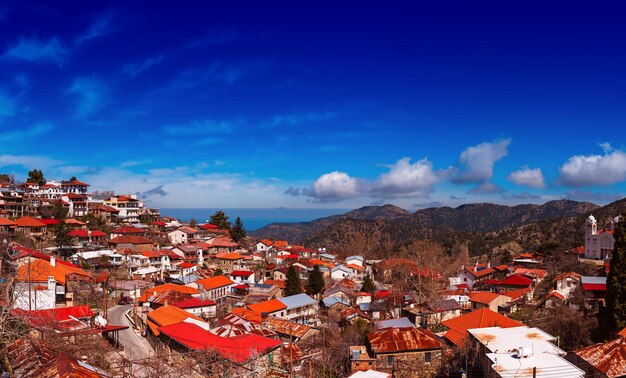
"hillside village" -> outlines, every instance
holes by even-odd
[[[294,241],[247,237],[240,219],[232,224],[224,212],[215,212],[208,223],[183,222],[146,206],[136,194],[90,193],[89,184],[74,178],[59,182],[4,182],[0,185],[1,295],[2,346],[0,364],[7,377],[52,377],[71,371],[74,377],[332,377],[376,378],[392,377],[626,377],[626,328],[616,335],[604,334],[603,312],[606,307],[607,281],[615,246],[615,231],[622,226],[617,213],[612,221],[603,225],[590,215],[576,237],[581,246],[568,250],[522,251],[504,261],[461,244],[453,257],[427,240],[415,240],[391,255],[374,259],[364,249],[338,253],[323,246],[298,245]]]

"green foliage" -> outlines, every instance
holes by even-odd
[[[224,273],[221,268],[218,267],[215,271],[214,270],[213,276],[219,276],[224,274]]]
[[[69,234],[70,230],[62,219],[57,227],[54,240],[55,245],[61,252],[64,248],[72,245],[72,238]]]
[[[607,292],[605,316],[606,316],[607,335],[610,339],[614,338],[618,331],[626,327],[626,213],[623,213],[621,221],[616,224],[614,234],[615,240],[614,249],[611,261],[611,268],[607,280]]]
[[[68,180],[71,182],[78,181],[76,177],[77,176],[73,176]]]
[[[243,223],[240,218],[241,217],[237,217],[230,231],[230,235],[232,239],[236,242],[238,242],[247,236]]]
[[[547,242],[542,244],[537,248],[537,252],[547,256],[550,256],[557,252],[561,251],[565,249],[559,242],[551,241],[552,242]]]
[[[0,183],[8,184],[13,185],[15,182],[14,176],[10,174],[0,174]]]
[[[286,280],[284,292],[284,296],[289,296],[298,294],[302,293],[302,286],[300,278],[298,273],[293,266],[290,266],[286,276]]]
[[[319,268],[319,265],[314,265],[313,270],[309,273],[308,277],[307,288],[307,294],[311,295],[315,295],[320,293],[325,287],[325,283],[323,275]]]
[[[192,217],[193,218],[190,218],[189,222],[189,226],[191,227],[195,227],[199,224],[198,223],[196,219]]]
[[[32,183],[36,183],[39,185],[44,185],[46,182],[46,180],[42,171],[43,170],[32,169],[34,170],[29,171],[28,174],[27,182]]]
[[[229,222],[229,218],[223,211],[219,210],[214,213],[214,214],[210,216],[210,223],[218,226],[222,229],[229,230],[231,229],[231,222]]]
[[[363,282],[362,286],[361,291],[374,294],[375,288],[375,283],[368,271],[365,276]]]

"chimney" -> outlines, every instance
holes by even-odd
[[[54,267],[56,267],[56,257],[54,256],[50,256],[50,265]]]

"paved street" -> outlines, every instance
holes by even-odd
[[[126,357],[131,360],[140,360],[151,356],[153,351],[146,339],[139,335],[133,330],[132,325],[124,315],[128,311],[132,309],[132,305],[120,305],[112,307],[108,311],[108,318],[109,324],[116,325],[129,325],[128,329],[120,331],[119,336],[119,341],[124,347]],[[147,375],[142,373],[144,367],[137,365],[133,365],[133,372],[139,376]]]

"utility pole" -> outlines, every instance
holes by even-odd
[[[289,338],[290,336],[289,343],[290,354],[289,369],[289,378],[293,378],[293,343],[292,328],[292,324],[290,321],[289,326]]]

